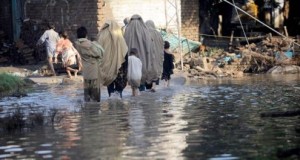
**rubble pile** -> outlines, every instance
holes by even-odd
[[[300,73],[300,53],[299,47],[292,43],[296,40],[289,38],[290,39],[285,38],[266,36],[266,38],[256,43],[252,43],[249,45],[242,45],[238,44],[234,46],[231,46],[227,49],[221,49],[204,47],[205,51],[200,49],[199,53],[196,53],[185,55],[183,59],[183,70],[189,73],[189,77],[197,79],[208,79],[212,78],[215,79],[223,77],[232,77],[234,78],[243,76],[244,73],[285,73],[284,69],[278,67],[279,66],[293,66],[286,69],[292,71],[288,73]],[[177,63],[177,67],[181,69],[180,63]],[[276,66],[278,69],[280,70],[276,70]]]
[[[17,52],[14,56],[16,60],[14,60],[18,62],[21,64],[33,64],[40,61],[45,60],[46,60],[45,48],[42,46],[37,47],[36,44],[41,35],[42,35],[47,28],[47,23],[46,21],[32,20],[25,20],[22,25],[21,31],[20,38],[16,43]]]
[[[8,64],[10,61],[10,51],[11,45],[8,41],[8,38],[4,31],[0,30],[0,64]]]

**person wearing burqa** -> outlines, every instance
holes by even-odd
[[[152,61],[153,65],[153,69],[151,75],[155,75],[156,76],[152,81],[152,82],[146,84],[146,88],[149,89],[151,89],[151,91],[155,92],[155,89],[156,85],[159,85],[159,80],[162,73],[164,54],[163,56],[164,50],[164,42],[161,34],[157,31],[154,22],[151,20],[149,20],[145,23],[149,30],[151,35],[152,45],[150,49],[151,54],[153,59]]]
[[[100,91],[101,85],[101,74],[100,65],[102,61],[104,51],[100,44],[97,44],[99,43],[93,41],[93,42],[87,39],[87,30],[85,27],[81,27],[77,29],[77,38],[78,38],[75,43],[75,47],[78,51],[81,56],[82,62],[82,73],[84,80],[84,98],[85,102],[100,102],[101,90]]]
[[[124,35],[126,28],[130,20],[130,19],[131,18],[127,17],[123,20],[124,25],[121,29],[122,31],[123,36]]]
[[[115,21],[110,20],[105,22],[105,23],[99,32],[97,41],[104,49],[104,54],[102,62],[100,66],[102,73],[102,84],[108,88],[109,96],[116,91],[120,94],[122,99],[122,90],[126,87],[127,81],[127,66],[126,55],[128,51],[128,47],[127,46],[120,27]]]
[[[127,44],[128,48],[135,48],[139,51],[138,52],[137,58],[138,56],[142,62],[142,71],[141,86],[145,84],[146,82],[150,84],[153,80],[157,78],[157,76],[153,71],[155,67],[153,62],[154,58],[154,54],[151,54],[150,47],[151,49],[152,44],[150,31],[149,30],[145,24],[141,16],[137,15],[133,15],[130,20],[126,28],[124,36],[125,40]],[[144,87],[140,87],[140,91],[144,91]]]

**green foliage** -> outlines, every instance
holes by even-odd
[[[25,83],[21,78],[7,73],[0,73],[0,92],[7,92],[17,89],[19,89],[19,87],[23,86]]]

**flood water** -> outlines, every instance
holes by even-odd
[[[300,141],[299,133],[295,129],[300,121],[299,117],[279,117],[273,118],[267,117],[263,118],[259,115],[265,112],[294,110],[299,109],[300,97],[300,77],[296,75],[265,76],[256,75],[237,80],[226,80],[189,82],[185,83],[181,78],[174,78],[170,88],[159,87],[155,93],[149,92],[143,92],[139,97],[131,97],[129,88],[126,89],[122,100],[115,97],[109,99],[105,90],[101,90],[103,96],[101,104],[82,104],[83,92],[81,85],[62,85],[40,86],[26,97],[20,98],[5,98],[0,100],[0,106],[17,106],[43,109],[47,111],[53,109],[60,109],[60,114],[54,124],[10,134],[3,134],[0,138],[0,159],[115,159],[168,159],[198,159],[221,160],[248,159],[279,159],[276,155],[279,149],[290,149],[299,147]],[[292,156],[287,159],[300,159]]]

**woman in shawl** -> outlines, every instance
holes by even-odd
[[[142,73],[141,85],[145,84],[146,82],[151,84],[152,80],[153,80],[157,78],[157,74],[153,74],[154,66],[155,68],[153,61],[153,53],[152,55],[150,49],[152,45],[151,35],[141,16],[137,15],[133,15],[130,20],[126,28],[124,36],[125,40],[127,44],[128,48],[135,48],[139,51],[138,52],[137,58],[138,56],[142,62]],[[144,90],[144,88],[140,88],[140,92]]]
[[[100,66],[102,73],[102,82],[104,86],[107,86],[108,90],[109,96],[116,91],[120,94],[120,95],[122,99],[122,92],[125,87],[126,87],[127,81],[127,65],[126,56],[128,49],[128,48],[124,39],[121,28],[115,21],[106,21],[106,22],[100,30],[98,36],[98,42],[104,49],[104,55],[103,60]]]
[[[155,92],[155,86],[158,85],[159,85],[159,80],[162,73],[163,59],[164,47],[164,43],[163,39],[161,35],[156,29],[154,22],[151,20],[149,20],[145,23],[148,28],[151,35],[152,45],[150,49],[150,50],[152,57],[153,69],[151,72],[153,73],[150,75],[155,75],[154,79],[150,82],[151,83],[146,84],[146,88],[152,89],[150,90],[153,92]],[[147,87],[148,86],[150,87]]]

